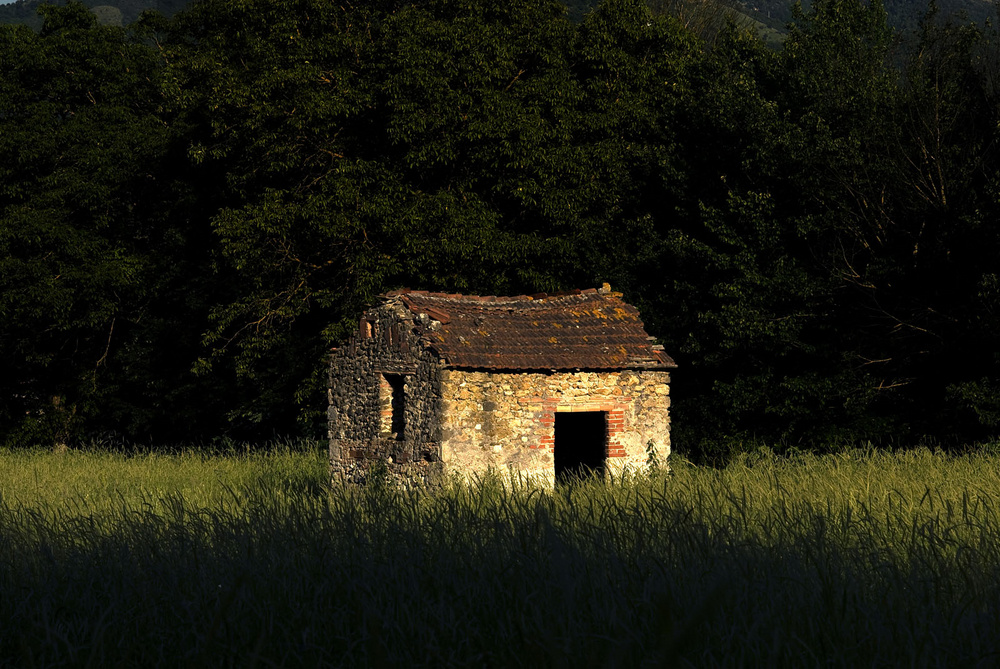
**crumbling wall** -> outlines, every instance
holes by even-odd
[[[441,470],[438,425],[441,395],[437,376],[438,362],[422,348],[413,330],[414,316],[399,303],[390,301],[365,313],[359,324],[359,329],[350,342],[332,355],[329,370],[328,421],[331,473],[336,478],[352,481],[364,481],[373,462],[383,463],[390,473],[399,479],[425,482],[438,476]]]

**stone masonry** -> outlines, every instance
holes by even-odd
[[[620,372],[488,373],[481,371],[441,370],[441,386],[445,399],[441,403],[442,458],[461,471],[480,473],[492,468],[522,472],[548,479],[553,476],[555,437],[554,425],[556,412],[606,412],[606,463],[609,471],[619,473],[626,469],[638,470],[647,465],[651,457],[663,462],[669,454],[669,421],[668,372],[624,370]]]
[[[432,481],[451,473],[470,476],[493,470],[508,474],[521,474],[551,482],[558,476],[584,467],[611,474],[644,468],[652,461],[664,462],[670,451],[669,382],[674,363],[647,335],[635,309],[605,288],[552,296],[481,297],[399,290],[382,297],[382,303],[362,314],[357,333],[331,356],[329,392],[330,463],[334,478],[362,481],[374,462],[381,462],[395,477],[407,481]]]

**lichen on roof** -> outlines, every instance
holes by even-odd
[[[637,309],[623,301],[620,293],[614,293],[606,286],[601,290],[589,289],[554,295],[480,296],[408,290],[389,292],[384,298],[403,304],[414,316],[414,325],[423,343],[450,367],[504,370],[560,370],[671,369],[677,365],[660,347],[654,345],[645,330]]]

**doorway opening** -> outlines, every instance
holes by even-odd
[[[590,412],[556,412],[554,423],[555,434],[554,443],[554,460],[556,482],[564,482],[573,478],[593,475],[600,476],[604,474],[607,455],[607,412],[592,411]]]

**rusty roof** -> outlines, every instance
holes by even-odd
[[[425,345],[436,353],[449,367],[520,370],[621,369],[667,369],[676,367],[674,361],[647,335],[637,309],[621,300],[621,295],[606,288],[599,291],[592,289],[565,294],[503,297],[434,293],[406,290],[389,293],[387,299],[398,299],[414,314],[417,331]]]

